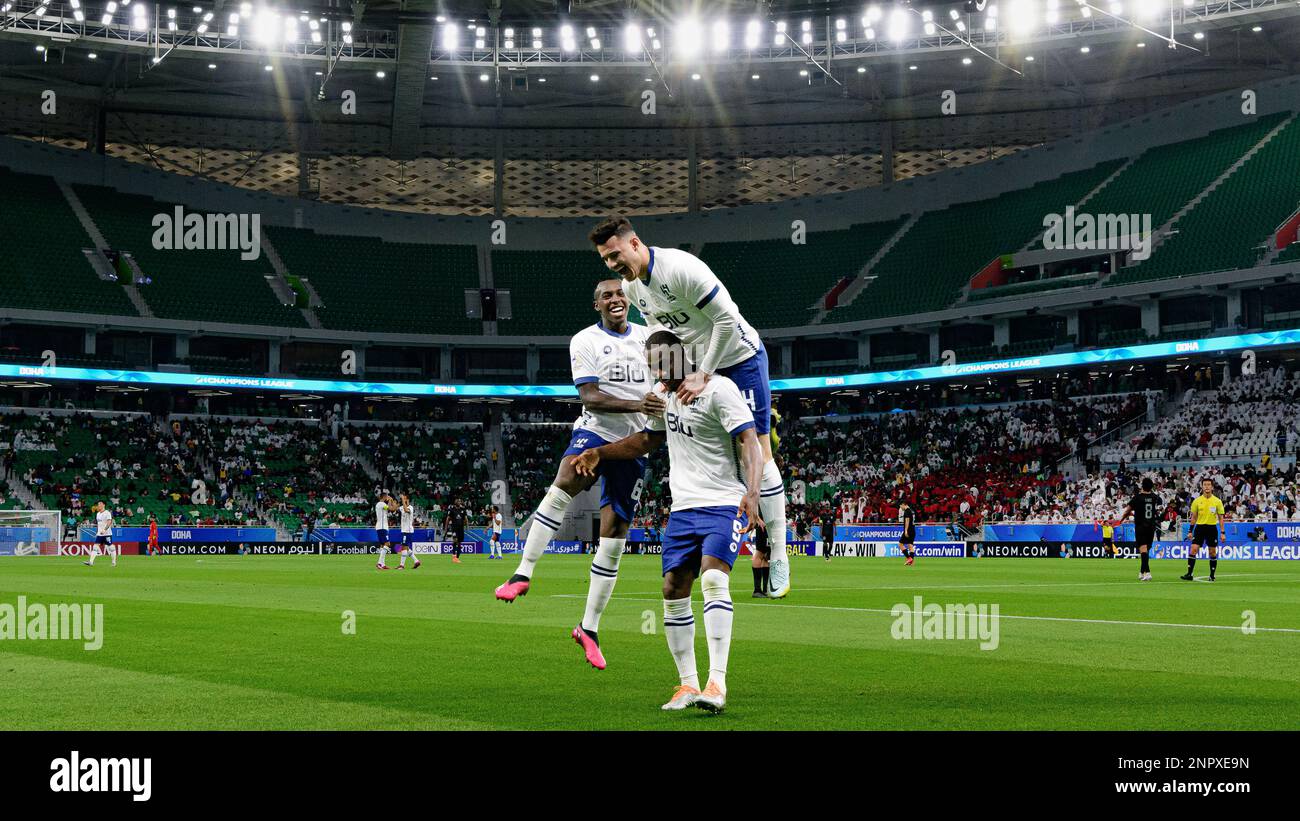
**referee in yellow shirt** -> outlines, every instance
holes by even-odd
[[[1209,563],[1210,568],[1209,581],[1214,582],[1217,563],[1217,547],[1221,535],[1226,542],[1226,529],[1223,523],[1225,515],[1224,503],[1214,494],[1215,484],[1212,479],[1206,478],[1202,480],[1202,494],[1191,502],[1190,514],[1193,524],[1190,554],[1188,560],[1188,572],[1180,578],[1187,581],[1194,581],[1193,573],[1199,546],[1204,545],[1208,546],[1210,558]]]

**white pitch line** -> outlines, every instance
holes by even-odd
[[[988,618],[1092,624],[1170,627],[1174,628],[1211,629],[1238,631],[1243,629],[1241,625],[1215,625],[1115,620],[998,614],[994,617],[991,613]],[[844,607],[828,606],[783,604],[777,607],[880,614],[897,616],[893,609]],[[1252,631],[1300,634],[1300,628],[1285,628],[1253,627]],[[585,594],[551,594],[555,598],[586,598]],[[753,602],[733,601],[733,605],[742,605],[772,607],[772,605],[763,605]],[[611,598],[638,601],[645,600],[626,596],[616,596]]]

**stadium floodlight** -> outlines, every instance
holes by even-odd
[[[1135,18],[1142,21],[1150,21],[1156,19],[1166,4],[1161,2],[1161,0],[1138,0],[1135,9]]]
[[[444,25],[442,35],[442,44],[444,51],[453,52],[457,50],[459,46],[459,28],[454,25]]]
[[[812,24],[810,20],[804,20],[801,24],[801,40],[804,45],[810,45],[813,41]]]
[[[955,22],[960,19],[960,14],[954,9],[950,9],[949,14],[951,20]]]
[[[386,72],[380,70],[376,72],[376,77],[379,79],[384,79],[386,76]]]
[[[936,27],[933,21],[933,13],[929,10],[922,11],[923,31],[928,36],[933,36],[936,32]]]
[[[576,50],[576,41],[574,37],[574,32],[571,26],[566,24],[561,27],[560,33],[562,49],[566,52],[571,52]]]
[[[599,75],[595,74],[591,74],[593,75],[590,75],[590,81],[594,83],[599,81]]]
[[[282,35],[284,42],[289,43],[299,41],[298,28],[298,19],[289,15],[283,17],[284,23]]]
[[[541,49],[543,46],[543,41],[539,38],[534,38],[532,41],[532,49]]]
[[[730,36],[729,25],[726,20],[718,20],[713,23],[712,30],[712,47],[714,52],[723,52],[728,49],[730,42]]]
[[[897,44],[902,42],[908,35],[910,27],[910,19],[906,10],[902,6],[897,6],[891,11],[888,23],[888,38],[893,42]]]
[[[315,30],[310,32],[310,38],[312,43],[317,44],[322,43],[322,36],[320,30]]]
[[[94,52],[90,52],[87,56],[89,60],[96,60],[98,55]]]
[[[996,31],[998,23],[998,8],[996,4],[989,4],[985,11],[984,29],[989,32]]]
[[[868,27],[865,31],[865,35],[866,39],[870,41],[875,39],[876,35],[874,28]]]
[[[1045,20],[1048,25],[1053,25],[1059,22],[1060,17],[1059,10],[1059,0],[1046,0],[1046,5]]]
[[[1116,0],[1113,0],[1109,5],[1109,9],[1110,13],[1117,16],[1123,14],[1123,7],[1121,3]]]
[[[959,32],[966,32],[966,26],[963,21],[958,20],[956,23],[956,27]]]
[[[679,23],[674,32],[673,43],[674,49],[684,56],[693,56],[699,53],[702,47],[702,27],[699,21],[693,18],[689,18]]]
[[[843,43],[847,41],[847,33],[844,31],[836,31],[836,42]]]
[[[882,17],[883,13],[881,8],[877,5],[872,5],[867,7],[865,14],[865,18],[869,23],[873,24],[879,21]]]
[[[776,23],[773,44],[777,46],[783,45],[786,38],[787,24],[785,21],[779,21]]]
[[[168,8],[166,15],[168,19],[176,19],[176,12],[175,8]]]
[[[640,26],[634,23],[630,23],[625,26],[624,33],[624,50],[630,54],[637,54],[641,52],[642,48],[642,32]]]
[[[1011,0],[1008,7],[1011,19],[1010,25],[1013,32],[1020,35],[1026,34],[1033,30],[1037,18],[1034,0]]]
[[[504,48],[512,51],[515,47],[515,42],[513,38],[508,38],[504,40]]]
[[[485,48],[485,40],[481,38],[475,39],[475,49],[481,50]]]
[[[74,11],[74,19],[79,22],[84,21],[84,13],[79,9]]]

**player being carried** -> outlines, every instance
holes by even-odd
[[[412,569],[418,569],[421,565],[419,558],[414,555],[414,507],[405,493],[400,495],[401,504],[398,508],[400,516],[400,531],[401,537],[399,551],[400,555],[398,569],[404,569],[407,557],[410,556],[414,559]]]
[[[751,409],[764,461],[759,505],[770,546],[770,598],[783,598],[790,590],[790,564],[787,553],[786,502],[782,475],[774,459],[769,438],[771,401],[767,354],[757,331],[744,319],[725,286],[703,261],[687,252],[673,248],[652,247],[644,243],[626,218],[616,217],[601,221],[588,236],[608,268],[624,278],[627,295],[647,319],[651,332],[661,328],[673,332],[682,342],[695,371],[685,377],[675,391],[684,404],[701,395],[709,380],[719,374],[733,381]],[[774,294],[763,294],[767,298],[780,298]]]
[[[1133,515],[1135,523],[1135,535],[1140,555],[1140,564],[1139,581],[1148,581],[1152,579],[1149,566],[1149,549],[1154,542],[1160,512],[1163,507],[1161,500],[1153,491],[1153,483],[1151,478],[1147,477],[1141,481],[1141,491],[1135,495],[1118,519],[1113,522],[1114,527],[1122,525],[1129,515]]]
[[[580,475],[591,476],[609,460],[640,459],[666,441],[669,447],[672,508],[662,550],[664,624],[668,645],[677,667],[680,683],[663,710],[681,710],[694,705],[715,713],[724,709],[727,691],[726,674],[732,630],[733,606],[729,590],[729,575],[744,535],[757,524],[764,462],[752,410],[734,382],[722,375],[708,380],[694,398],[684,402],[676,392],[688,375],[689,366],[681,341],[668,330],[652,332],[646,344],[651,370],[663,387],[666,405],[664,417],[649,417],[646,429],[619,441],[590,449],[569,460]],[[692,588],[697,577],[701,583],[705,629],[709,652],[709,679],[704,691],[700,690],[695,658],[695,625],[691,602]]]
[[[96,512],[96,544],[92,549],[88,560],[82,563],[87,566],[94,566],[94,562],[101,549],[111,556],[111,566],[116,567],[118,554],[116,546],[112,542],[112,529],[114,525],[113,514],[106,508],[105,502],[101,501],[93,508]]]
[[[629,303],[621,279],[608,279],[597,284],[592,301],[600,321],[575,334],[570,343],[572,377],[584,407],[574,424],[570,444],[563,456],[577,455],[587,449],[620,440],[645,428],[647,416],[661,414],[665,406],[661,397],[651,392],[653,382],[645,366],[644,344],[648,333],[644,326],[627,322]],[[562,458],[554,481],[534,512],[518,567],[509,580],[496,589],[496,598],[510,602],[528,592],[537,561],[560,527],[571,500],[601,479],[600,543],[590,569],[590,581],[585,614],[571,635],[584,651],[587,661],[600,670],[607,666],[597,638],[600,619],[613,591],[629,527],[635,515],[648,463],[644,458],[610,462],[588,476],[578,474],[566,459]]]

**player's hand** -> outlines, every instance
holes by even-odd
[[[709,374],[700,371],[696,371],[686,376],[678,388],[676,394],[682,403],[690,403],[702,393],[709,379]]]
[[[578,474],[582,476],[591,477],[595,477],[595,469],[600,460],[600,456],[595,448],[584,451],[580,454],[569,457],[569,462]]]
[[[757,527],[765,527],[759,514],[758,503],[758,494],[750,491],[743,496],[737,511],[737,519],[743,514],[747,516],[747,523],[739,532],[743,534],[751,532]]]
[[[640,403],[639,411],[650,416],[657,417],[662,417],[666,409],[666,404],[661,396],[652,391],[647,393],[642,399]]]

